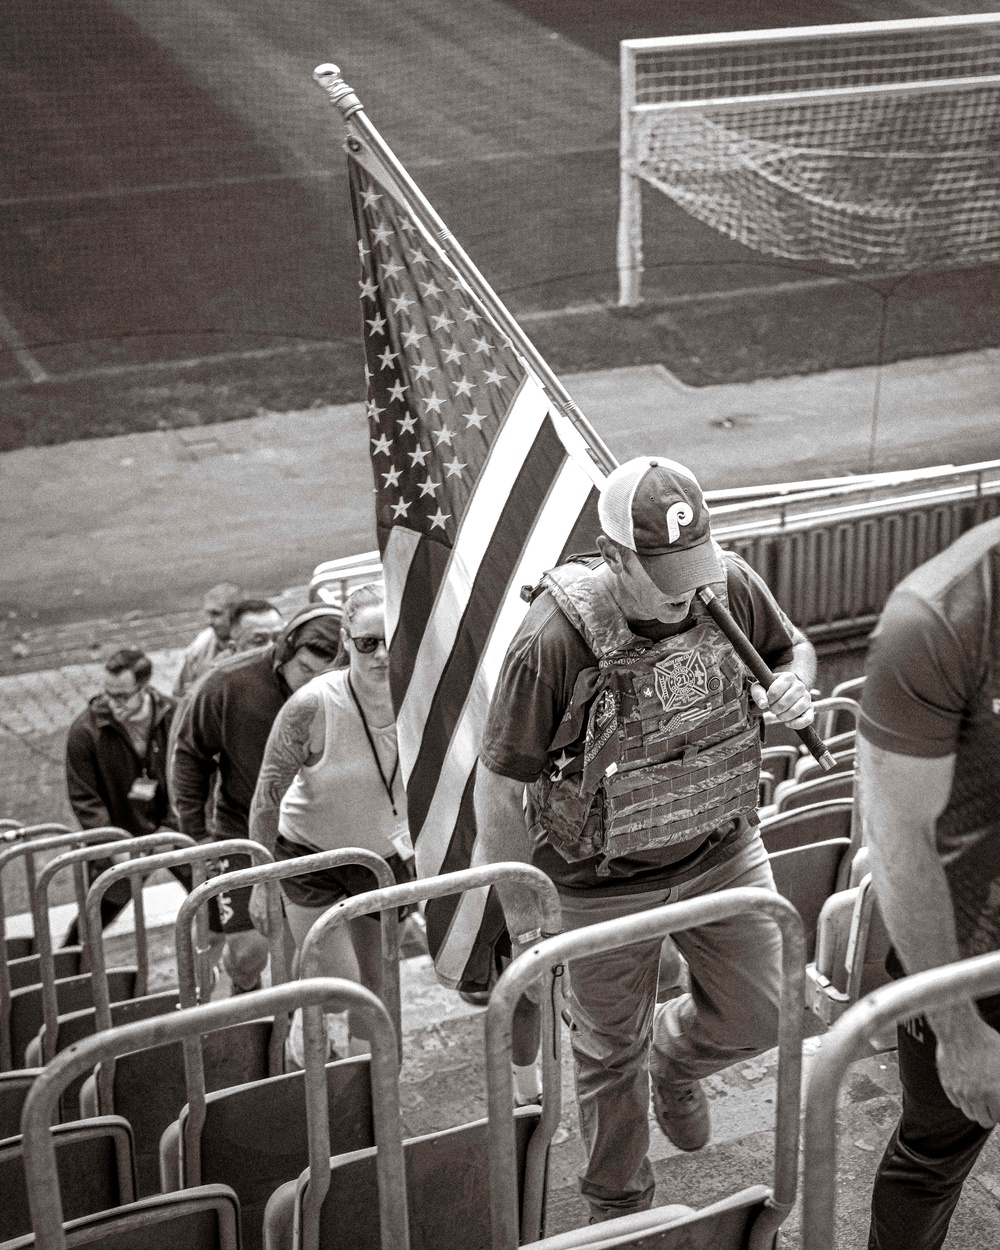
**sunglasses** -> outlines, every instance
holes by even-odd
[[[358,652],[362,654],[370,654],[374,653],[380,644],[384,644],[385,640],[384,636],[360,636],[348,635]]]

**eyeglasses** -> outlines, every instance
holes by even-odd
[[[129,693],[115,693],[104,691],[105,696],[111,703],[123,705],[129,702],[141,693],[141,687]]]
[[[358,652],[362,654],[370,654],[374,653],[380,644],[384,644],[385,640],[384,636],[359,636],[347,635],[354,644]]]

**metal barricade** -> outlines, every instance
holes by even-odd
[[[131,836],[125,831],[110,827],[22,839],[0,850],[0,931],[5,929],[6,919],[3,901],[2,874],[18,858],[25,859],[25,875],[32,913],[34,937],[36,948],[43,930],[51,945],[47,913],[40,913],[36,901],[36,886],[35,857],[47,851],[68,847],[128,840]],[[11,1009],[11,986],[7,961],[0,959],[0,1071],[10,1071],[13,1067],[10,1029]],[[77,900],[81,938],[86,936],[85,904],[86,900],[86,885],[81,865],[80,871],[74,870],[74,884]]]
[[[167,846],[194,846],[193,839],[180,833],[166,831],[137,838],[129,836],[115,842],[88,846],[65,852],[46,865],[39,874],[34,893],[38,914],[47,914],[49,885],[55,876],[67,866],[82,871],[88,862],[108,858],[109,854],[128,854],[130,858],[140,857],[151,851]],[[59,1011],[51,936],[48,925],[44,924],[39,935],[39,951],[43,1009],[42,1058],[46,1064],[55,1055],[58,1045],[58,1023]],[[135,911],[135,929],[137,968],[134,997],[145,996],[148,985],[148,946],[145,929],[141,882],[137,873],[132,879],[132,900]],[[100,961],[103,969],[103,940],[99,902],[92,912],[86,905],[86,946],[92,965],[95,959]],[[103,981],[106,989],[106,972]]]
[[[38,1076],[26,1100],[22,1121],[24,1164],[36,1250],[66,1250],[67,1242],[55,1155],[50,1128],[61,1094],[74,1080],[99,1065],[126,1053],[194,1039],[227,1026],[249,1023],[267,1014],[282,1015],[302,1006],[305,1018],[315,1026],[307,1030],[305,1052],[310,1163],[315,1176],[329,1163],[329,1126],[327,1112],[322,1011],[352,1010],[363,1017],[372,1043],[371,1075],[373,1091],[382,1245],[397,1250],[409,1250],[409,1235],[406,1181],[401,1140],[398,1083],[399,1068],[394,1026],[381,1002],[363,987],[331,977],[294,982],[127,1025],[89,1037],[56,1057]],[[157,1223],[156,1199],[146,1200],[135,1222]],[[315,1228],[303,1229],[306,1250],[318,1250]],[[130,1211],[122,1207],[102,1217],[110,1222]],[[174,1194],[159,1197],[164,1208],[179,1197]],[[199,1191],[184,1191],[180,1198],[196,1199]],[[222,1187],[207,1187],[213,1193]]]
[[[693,900],[664,905],[633,916],[606,921],[550,938],[521,954],[505,971],[492,992],[486,1019],[486,1051],[490,1144],[491,1207],[494,1250],[514,1250],[526,1242],[519,1222],[512,1115],[513,1095],[511,1057],[514,1009],[526,992],[542,977],[551,977],[571,960],[640,943],[745,913],[768,913],[780,928],[782,939],[782,967],[773,1183],[768,1205],[756,1221],[750,1239],[751,1250],[770,1250],[778,1228],[794,1205],[797,1185],[804,963],[804,943],[801,918],[789,901],[768,890],[743,886]],[[614,1220],[604,1226],[609,1242],[615,1230]]]
[[[803,1250],[834,1250],[836,1240],[834,1222],[836,1202],[837,1110],[839,1091],[848,1067],[865,1053],[864,1044],[887,1026],[921,1015],[929,1009],[946,1009],[971,998],[980,998],[1000,992],[1000,952],[994,952],[913,975],[876,990],[849,1009],[824,1038],[810,1077],[806,1101],[803,1174]]]
[[[369,869],[382,886],[394,882],[392,871],[384,859],[373,852],[358,848],[340,849],[280,862],[271,862],[269,853],[259,843],[248,843],[256,849],[252,854],[268,856],[267,862],[211,878],[192,892],[181,905],[175,926],[180,1005],[185,1008],[196,1005],[194,955],[191,938],[191,917],[212,897],[224,891],[266,884],[271,934],[270,940],[272,985],[288,980],[284,939],[284,919],[281,902],[279,882],[302,874],[348,864],[360,865]],[[189,1041],[184,1048],[188,1109],[184,1138],[184,1168],[188,1184],[200,1184],[201,1168],[201,1134],[206,1115],[206,1086],[201,1047]],[[384,967],[393,969],[388,981],[395,983],[395,992],[385,996],[387,1010],[398,1033],[400,1014],[398,975],[399,942],[397,925],[385,925],[382,935],[382,954]],[[272,1034],[272,1075],[282,1071],[283,1048],[287,1032],[287,1017],[275,1017],[275,1028]]]
[[[542,871],[524,863],[505,862],[445,874],[347,898],[331,907],[312,926],[301,951],[301,976],[316,976],[322,957],[322,943],[327,933],[351,920],[378,911],[384,926],[396,927],[396,908],[417,902],[499,884],[508,889],[522,888],[534,904],[538,930],[547,935],[561,931],[561,910],[555,885]],[[529,1145],[524,1196],[525,1223],[536,1235],[541,1223],[544,1188],[544,1168],[548,1146],[561,1119],[561,1089],[559,1077],[558,1040],[561,1016],[557,997],[547,995],[542,1004],[542,1072],[543,1094],[541,1119]],[[318,1225],[320,1212],[330,1181],[326,1172],[318,1185],[313,1175],[303,1208],[303,1216]],[[513,1102],[510,1066],[507,1062],[508,1118]],[[398,967],[386,984],[395,982],[398,995]],[[489,1114],[492,1120],[494,1110],[491,1102]]]

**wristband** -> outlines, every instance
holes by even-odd
[[[536,928],[518,935],[510,937],[512,945],[531,945],[542,939],[543,935],[540,928]]]

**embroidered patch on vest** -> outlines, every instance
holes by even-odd
[[[654,665],[654,675],[656,694],[665,712],[688,707],[707,698],[721,689],[721,680],[716,673],[710,676],[703,660],[697,651],[691,651],[670,656]]]

